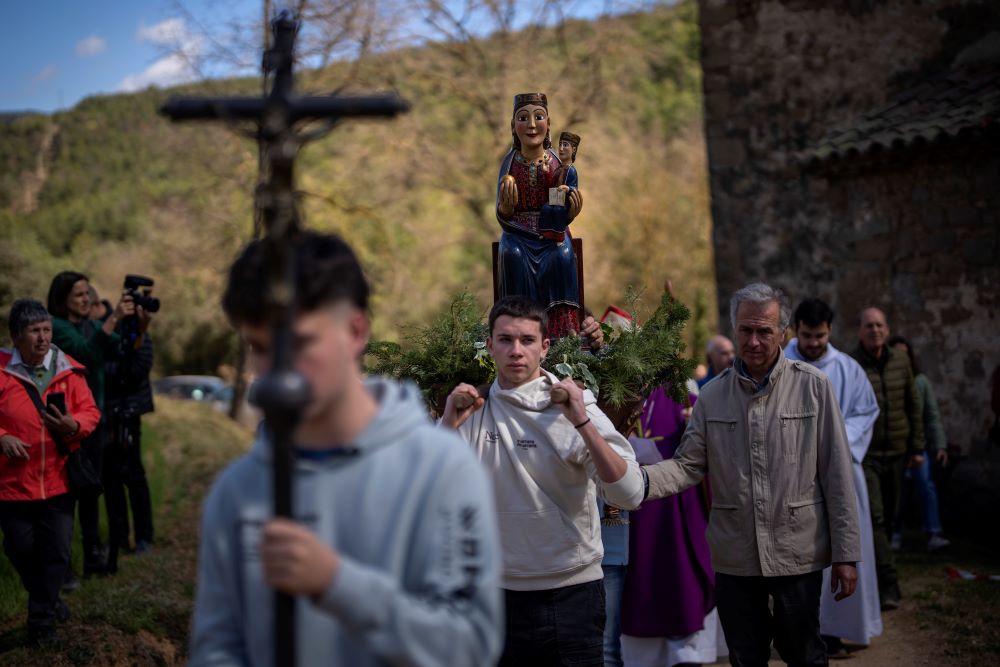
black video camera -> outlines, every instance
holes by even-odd
[[[148,312],[154,313],[159,311],[160,307],[160,300],[154,297],[149,296],[139,291],[139,288],[154,286],[154,279],[139,275],[129,274],[125,276],[124,286],[125,292],[132,298],[136,306],[140,306]]]

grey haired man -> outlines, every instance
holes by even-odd
[[[822,569],[832,564],[831,586],[839,600],[852,594],[856,584],[856,563],[860,557],[860,536],[848,441],[835,393],[827,376],[807,363],[786,359],[781,349],[791,312],[783,291],[755,282],[735,292],[730,303],[738,354],[735,364],[703,388],[675,458],[647,467],[650,499],[672,495],[695,484],[710,472],[713,499],[707,535],[716,576],[716,599],[733,665],[767,665],[772,639],[783,660],[794,665],[827,665],[827,653],[818,628]],[[773,613],[769,608],[768,597],[773,598]]]

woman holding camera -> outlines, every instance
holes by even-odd
[[[85,368],[52,344],[52,324],[49,314],[38,300],[22,299],[14,302],[8,318],[14,348],[0,351],[0,467],[0,528],[4,535],[4,551],[17,571],[28,594],[28,638],[37,644],[56,640],[54,621],[68,618],[68,610],[59,598],[60,588],[69,566],[74,504],[65,469],[66,458],[60,453],[55,438],[60,438],[70,451],[80,448],[80,441],[94,431],[100,419],[100,413],[84,378]]]
[[[52,316],[53,343],[86,367],[88,385],[99,409],[104,411],[105,381],[105,362],[120,355],[121,340],[114,329],[122,319],[136,312],[131,296],[123,296],[114,310],[104,322],[90,319],[90,286],[87,275],[69,271],[58,274],[52,281],[48,295],[48,310]],[[93,496],[79,500],[79,511],[84,553],[83,575],[106,573],[106,552],[99,535],[99,497]],[[84,450],[98,474],[103,476],[104,453],[106,445],[105,423],[103,419],[101,424],[85,444]]]

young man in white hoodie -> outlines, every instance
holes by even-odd
[[[497,302],[490,313],[487,347],[497,365],[497,378],[484,398],[469,384],[459,384],[448,397],[441,424],[456,429],[468,441],[492,477],[500,528],[506,608],[506,638],[500,665],[602,665],[605,605],[601,563],[603,552],[596,496],[621,509],[635,509],[643,499],[646,487],[631,447],[597,406],[593,394],[568,379],[562,381],[539,367],[549,348],[545,310],[525,297],[507,297]]]

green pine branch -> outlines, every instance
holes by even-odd
[[[656,309],[646,317],[640,309],[640,293],[629,288],[626,298],[628,311],[640,325],[617,332],[605,328],[606,345],[597,353],[581,350],[579,337],[568,337],[554,342],[541,366],[561,377],[571,376],[585,383],[605,405],[618,408],[640,401],[659,386],[666,386],[674,400],[683,403],[686,397],[686,381],[691,375],[695,362],[684,358],[683,328],[692,314],[685,305],[663,293]],[[483,311],[470,293],[462,291],[448,308],[426,327],[409,327],[402,343],[372,341],[368,348],[368,372],[416,382],[433,408],[439,406],[443,397],[461,382],[477,385],[493,382],[495,367],[484,348],[488,333]]]

